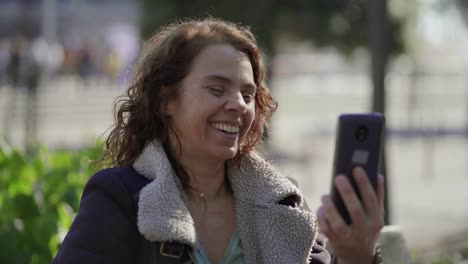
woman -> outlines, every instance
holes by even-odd
[[[376,196],[362,171],[356,171],[355,175],[363,194],[364,205],[359,202],[345,177],[338,177],[336,183],[346,202],[353,218],[353,225],[346,226],[334,207],[328,195],[324,196],[318,219],[307,209],[302,194],[291,180],[282,176],[255,152],[267,120],[277,107],[263,80],[264,70],[255,38],[248,29],[231,23],[210,18],[200,21],[179,22],[168,26],[148,41],[127,97],[122,99],[117,107],[116,123],[106,142],[106,151],[101,161],[108,161],[114,168],[103,170],[93,176],[85,187],[79,211],[55,259],[55,263],[328,263],[337,261],[341,264],[356,263],[375,263],[375,244],[382,225],[381,215],[382,179]],[[318,234],[318,225],[331,242],[336,257],[332,261],[324,246],[324,237]]]

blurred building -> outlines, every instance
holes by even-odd
[[[40,44],[35,46],[50,47],[58,47],[53,50],[63,50],[63,55],[57,56],[63,59],[63,65],[59,67],[61,72],[78,74],[84,78],[97,74],[105,74],[113,79],[123,79],[124,71],[134,60],[139,48],[139,26],[141,15],[140,8],[137,1],[129,0],[0,0],[0,40],[10,40],[18,35]]]
[[[97,36],[114,24],[126,24],[138,26],[140,15],[139,5],[137,1],[127,0],[0,0],[0,38],[22,33],[32,37],[39,35],[44,29],[44,22],[51,18],[45,18],[44,14],[56,17],[51,26],[56,28],[57,37],[62,37],[69,34],[74,34],[80,36]]]

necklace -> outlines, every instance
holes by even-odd
[[[187,187],[195,191],[199,194],[199,196],[203,201],[203,208],[202,223],[204,226],[205,220],[205,218],[207,210],[207,202],[205,193],[190,185],[191,184],[186,184]],[[219,193],[223,188],[226,190],[231,191],[231,188],[228,180],[227,182],[227,179],[221,188],[218,192]]]
[[[186,185],[190,188],[194,190],[199,193],[199,197],[203,200],[204,210],[203,208],[202,222],[204,225],[205,219],[207,208],[207,202],[205,196],[205,194],[197,189],[198,188],[192,187],[194,186]]]

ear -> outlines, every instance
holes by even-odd
[[[176,108],[175,103],[176,105],[176,100],[173,98],[171,98],[163,105],[162,106],[163,109],[160,110],[164,113],[164,115],[168,116],[172,116],[173,115]]]
[[[166,116],[170,116],[175,112],[173,112],[175,105],[174,107],[175,101],[173,98],[169,98],[166,102],[162,102],[159,109],[160,113],[161,113]],[[161,96],[166,98],[170,96],[168,96],[168,91],[169,87],[165,86],[164,85],[161,89]]]

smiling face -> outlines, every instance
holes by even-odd
[[[250,129],[255,116],[255,99],[256,87],[253,75],[252,66],[248,57],[243,53],[227,44],[215,44],[204,47],[193,62],[189,74],[182,80],[177,97],[169,101],[166,109],[169,116],[170,124],[174,131],[170,133],[170,139],[171,147],[177,151],[180,143],[182,158],[195,159],[208,159],[216,161],[223,161],[233,158],[236,154],[243,139]]]

